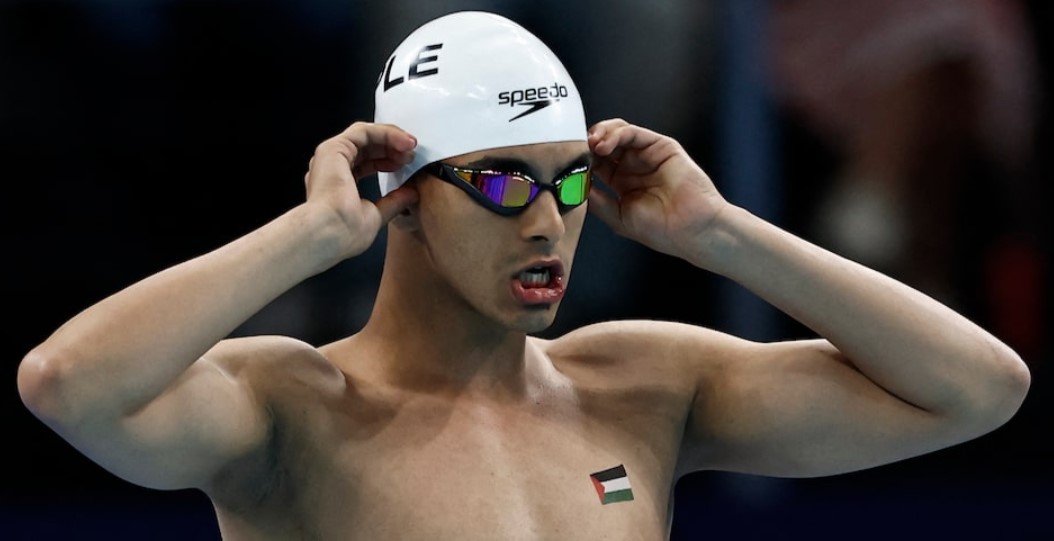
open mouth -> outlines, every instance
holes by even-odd
[[[529,304],[549,304],[559,301],[564,295],[564,270],[562,264],[558,261],[533,265],[522,270],[513,277],[513,293],[523,302]]]
[[[520,282],[524,288],[537,288],[556,287],[561,283],[564,272],[562,264],[558,261],[551,262],[543,262],[521,270],[514,278]]]
[[[551,285],[555,274],[550,267],[532,267],[521,272],[518,277],[524,288],[536,288],[547,287]]]

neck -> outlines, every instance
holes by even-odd
[[[384,271],[371,317],[355,340],[375,353],[372,357],[383,360],[380,369],[385,380],[399,387],[427,392],[446,393],[473,393],[509,397],[523,396],[534,376],[539,373],[541,359],[528,349],[526,333],[509,329],[498,322],[486,317],[470,305],[433,271],[428,256],[408,243],[389,237]]]

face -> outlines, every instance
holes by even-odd
[[[519,213],[504,216],[487,208],[453,183],[427,174],[418,178],[420,231],[428,254],[441,283],[483,316],[509,328],[526,332],[541,331],[552,324],[566,288],[586,212],[586,202],[571,209],[558,203],[554,190],[539,189],[536,198]],[[542,184],[551,185],[555,179],[590,163],[590,153],[586,142],[564,142],[510,147],[481,151],[442,160],[443,164],[470,169],[520,173]]]

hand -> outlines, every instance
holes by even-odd
[[[348,230],[348,257],[362,253],[371,245],[380,229],[404,209],[417,201],[417,190],[405,185],[374,202],[361,197],[356,182],[379,171],[394,171],[412,160],[417,142],[412,135],[392,125],[356,122],[341,133],[318,145],[305,178],[308,203],[322,205],[325,209],[333,211]]]
[[[691,159],[676,140],[618,119],[597,122],[589,131],[588,143],[594,155],[594,174],[611,189],[614,195],[597,186],[589,194],[589,209],[617,233],[663,253],[687,259],[697,252],[710,225],[727,204],[705,172]]]

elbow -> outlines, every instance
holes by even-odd
[[[985,431],[994,430],[1011,420],[1017,413],[1027,397],[1031,384],[1031,374],[1027,365],[1019,355],[1005,344],[997,343],[992,348],[991,366],[994,368],[987,378],[984,395],[986,398],[977,402],[983,406],[978,409],[978,417],[985,421]]]
[[[67,413],[68,408],[63,405],[69,402],[65,397],[67,371],[64,367],[69,365],[60,356],[44,346],[38,346],[25,356],[19,366],[17,376],[17,387],[21,400],[28,410],[51,427],[69,417]]]
[[[1002,368],[1005,393],[1005,401],[1008,405],[1007,420],[1017,412],[1028,394],[1031,384],[1031,373],[1025,361],[1015,352],[1008,347],[1004,346],[1005,351],[1000,358],[1000,364]]]

